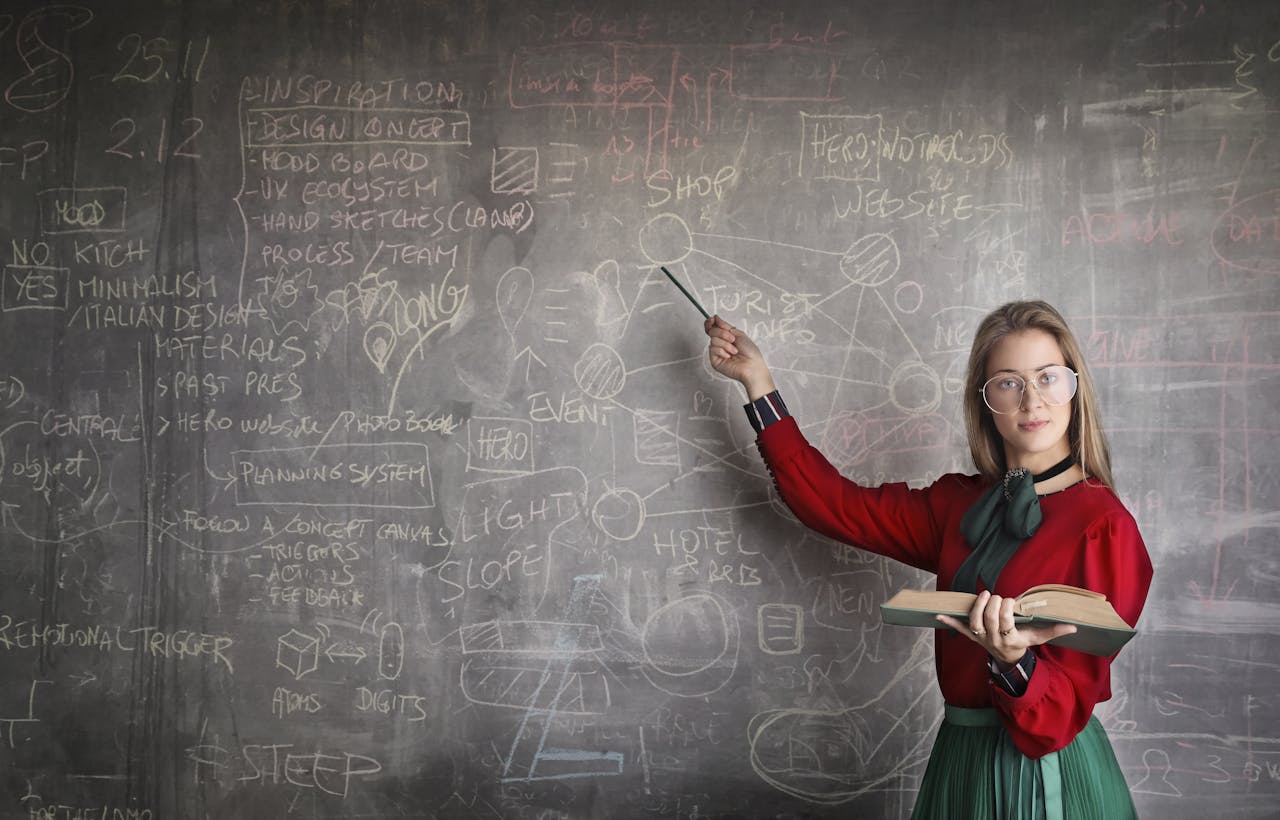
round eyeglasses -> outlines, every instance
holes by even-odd
[[[980,389],[985,403],[992,412],[998,414],[1007,414],[1015,412],[1021,407],[1027,385],[1031,386],[1047,405],[1060,406],[1069,403],[1077,392],[1078,381],[1076,372],[1063,365],[1054,365],[1037,370],[1032,381],[1028,381],[1018,374],[1003,373],[989,379]]]

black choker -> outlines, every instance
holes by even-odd
[[[1037,484],[1055,477],[1065,472],[1075,464],[1075,460],[1073,454],[1069,454],[1068,456],[1042,473],[1034,474],[1031,478],[1033,484]]]

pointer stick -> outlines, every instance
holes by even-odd
[[[665,266],[660,266],[661,270],[692,303],[706,319],[712,318],[689,291],[670,273]]]

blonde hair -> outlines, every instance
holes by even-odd
[[[1061,315],[1048,303],[1041,301],[1020,301],[1007,303],[988,314],[978,326],[970,352],[964,397],[964,414],[968,442],[975,466],[984,477],[993,481],[1001,479],[1007,470],[1003,441],[981,396],[981,389],[986,380],[986,366],[992,350],[1001,339],[1010,334],[1030,330],[1044,331],[1054,337],[1065,358],[1064,364],[1078,374],[1078,390],[1073,400],[1068,436],[1071,453],[1087,475],[1114,490],[1108,445],[1101,424],[1095,389],[1078,342]]]

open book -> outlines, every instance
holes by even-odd
[[[1030,588],[1017,598],[1014,623],[1038,626],[1067,623],[1077,626],[1077,632],[1054,639],[1053,644],[1104,657],[1114,655],[1136,632],[1115,611],[1104,595],[1083,588],[1061,584],[1045,584]],[[942,613],[966,620],[977,595],[965,592],[918,590],[901,590],[881,606],[883,622],[889,624],[937,628],[946,628],[934,617]]]

